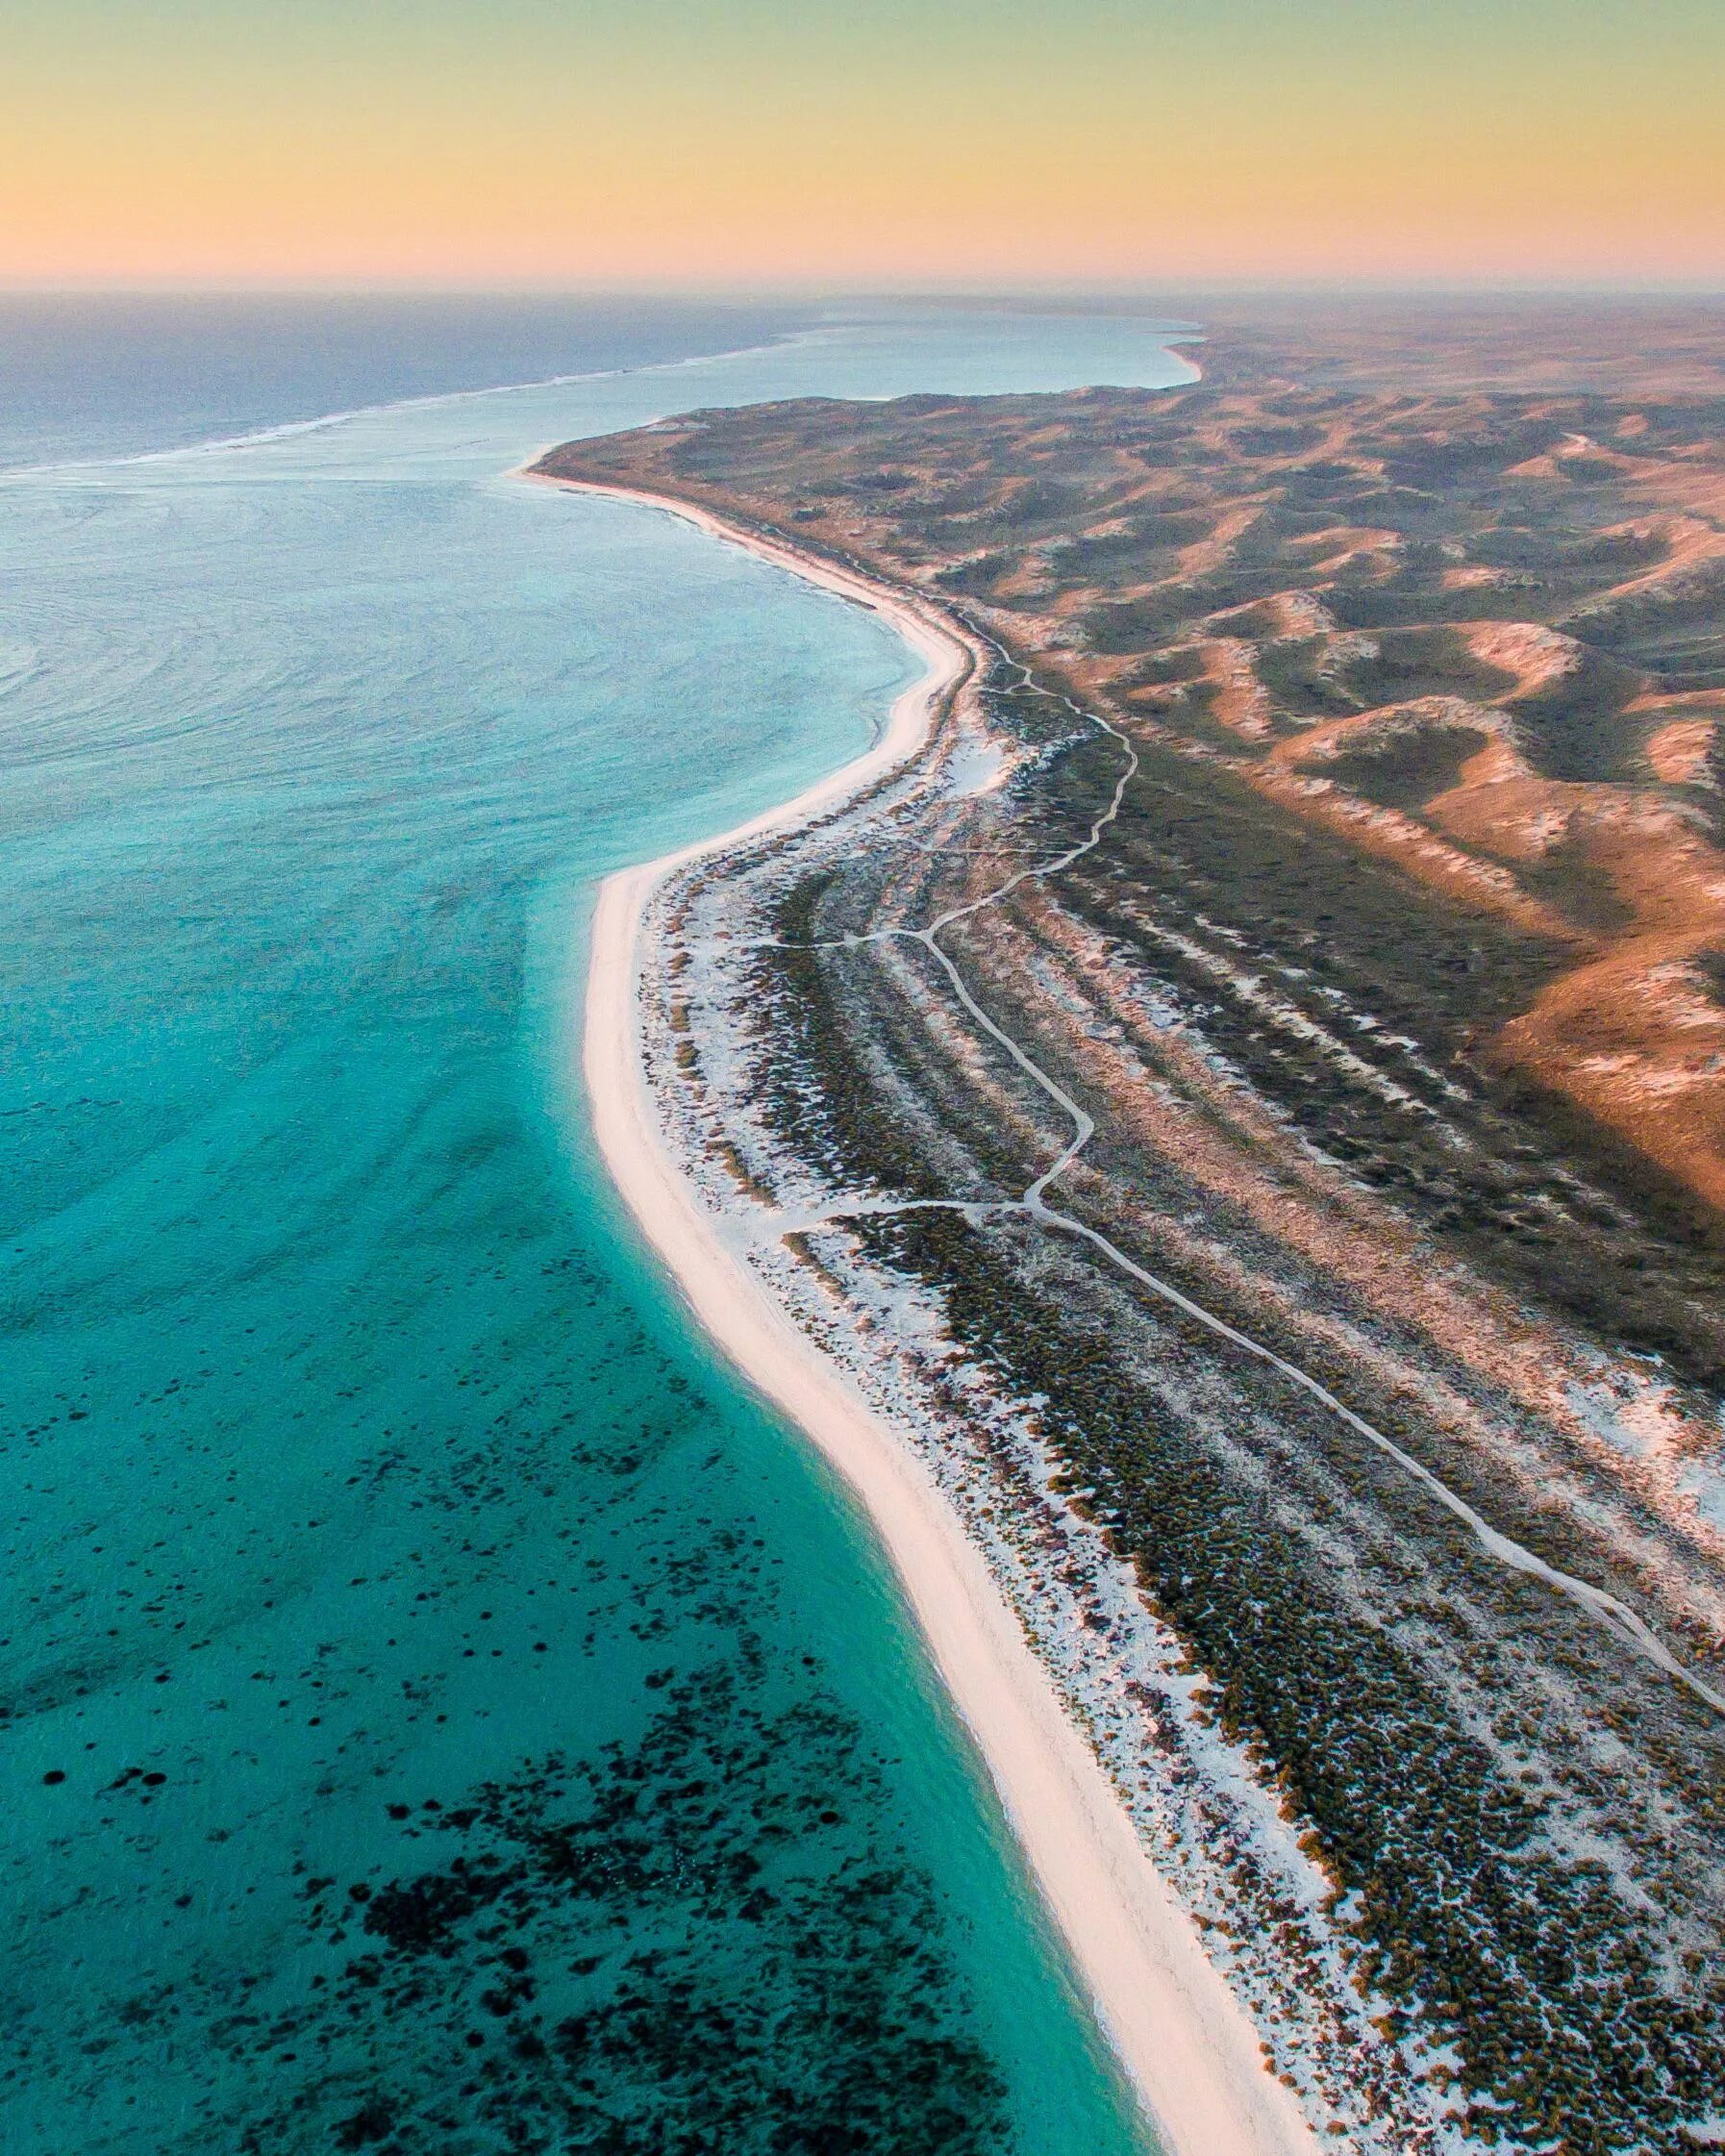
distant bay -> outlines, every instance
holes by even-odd
[[[502,475],[549,441],[695,406],[772,397],[1170,382],[1186,372],[1141,321],[967,312],[614,311],[548,330],[473,314],[438,376],[423,318],[379,309],[362,353],[321,379],[342,423],[304,429],[314,366],[237,396],[257,331],[188,316],[166,340],[231,336],[177,413],[77,414],[114,355],[65,348],[67,377],[9,423],[0,463],[79,462],[0,482],[0,964],[9,1042],[0,1083],[0,1458],[9,1547],[0,1580],[10,2150],[661,2148],[685,2127],[725,2149],[812,2148],[847,2121],[867,2146],[1108,2156],[1139,2135],[965,1746],[919,1654],[865,1528],[808,1451],[712,1363],[628,1232],[589,1154],[570,1050],[589,890],[608,868],[736,821],[857,752],[910,668],[881,623],[646,512],[529,489]],[[577,381],[473,396],[508,357]]]
[[[0,293],[0,470],[67,459],[145,455],[394,402],[488,389],[755,346],[794,334],[814,318],[806,307],[635,298],[612,301],[547,295],[393,295],[213,292],[195,296],[148,292]]]

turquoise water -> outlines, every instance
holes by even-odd
[[[858,751],[909,674],[906,653],[876,620],[648,512],[527,488],[501,475],[540,445],[689,406],[788,395],[1169,380],[1183,372],[1137,323],[903,317],[838,325],[747,356],[378,411],[333,427],[0,483],[0,1365],[6,1557],[0,1582],[8,2152],[230,2150],[979,2150],[1100,2156],[1138,2145],[1127,2109],[960,1732],[931,1680],[863,1523],[806,1449],[712,1362],[622,1222],[589,1151],[571,1056],[591,887],[609,868],[738,820]]]

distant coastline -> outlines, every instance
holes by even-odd
[[[731,831],[607,879],[594,916],[582,1055],[600,1151],[622,1195],[705,1328],[757,1388],[796,1421],[856,1492],[873,1520],[949,1692],[982,1752],[1035,1877],[1116,2052],[1170,2156],[1274,2156],[1317,2145],[1298,2108],[1263,2065],[1254,2028],[1145,1852],[1109,1779],[1075,1726],[977,1550],[923,1465],[768,1293],[726,1240],[672,1151],[643,1061],[640,989],[653,901],[679,872],[758,835],[790,833],[911,763],[927,747],[975,667],[979,654],[961,628],[925,601],[671,496],[524,471],[516,476],[652,506],[881,614],[927,663],[927,671],[896,699],[887,732],[867,752],[802,794]]]

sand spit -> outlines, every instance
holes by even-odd
[[[757,834],[787,832],[822,815],[916,756],[976,660],[958,627],[899,592],[679,502],[634,489],[592,487],[681,515],[698,527],[882,614],[928,663],[926,674],[898,699],[882,740],[838,774],[731,833],[610,878],[601,889],[593,928],[583,1053],[598,1144],[620,1191],[704,1327],[760,1391],[796,1420],[862,1499],[896,1569],[925,1640],[991,1774],[1026,1857],[1112,2041],[1171,2156],[1263,2156],[1319,2145],[1295,2101],[1264,2067],[1255,2027],[1203,1949],[1198,1931],[1151,1863],[1103,1767],[1073,1724],[975,1546],[921,1460],[780,1306],[731,1243],[673,1153],[645,1070],[639,996],[646,915],[652,897],[678,869]]]

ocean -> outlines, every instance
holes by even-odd
[[[1145,320],[959,310],[273,299],[0,304],[0,1760],[8,2156],[201,2151],[917,2152],[1124,2156],[1144,2135],[866,1527],[821,1462],[716,1362],[633,1236],[591,1153],[574,1055],[591,891],[608,869],[733,824],[858,753],[912,666],[879,620],[648,511],[524,486],[507,473],[550,442],[694,407],[781,397],[1167,383],[1186,375]]]

